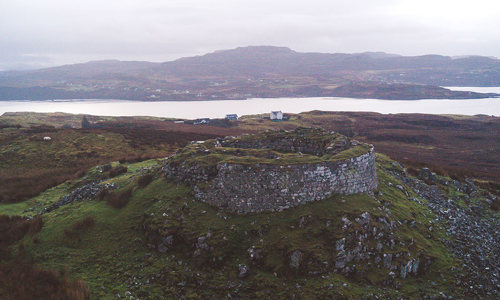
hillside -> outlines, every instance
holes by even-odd
[[[29,233],[21,240],[24,245],[24,254],[43,267],[57,270],[64,266],[70,276],[84,279],[93,298],[136,297],[140,298],[171,297],[301,297],[372,297],[376,295],[385,298],[435,296],[494,297],[495,247],[498,222],[498,216],[487,208],[488,193],[467,184],[440,177],[427,178],[436,186],[428,186],[422,181],[413,179],[396,163],[383,156],[377,156],[379,189],[374,195],[360,194],[345,196],[339,195],[281,212],[239,216],[221,211],[193,199],[189,186],[169,183],[158,171],[162,161],[149,161],[123,165],[127,172],[110,178],[105,166],[94,168],[80,179],[70,181],[47,191],[21,205],[0,205],[0,211],[23,216],[34,216],[40,213],[43,224],[39,231]],[[478,270],[487,266],[493,271],[485,273]],[[480,252],[482,261],[476,266],[476,257]],[[0,289],[0,295],[8,295],[8,291]],[[476,254],[468,258],[464,252]]]
[[[94,165],[113,160],[135,160],[143,157],[147,158],[168,156],[178,147],[191,140],[201,140],[218,136],[237,135],[270,129],[282,129],[291,130],[297,127],[318,127],[339,133],[374,145],[378,150],[401,162],[411,170],[425,166],[440,174],[451,176],[455,179],[476,178],[478,183],[500,192],[500,141],[496,133],[500,131],[500,118],[488,116],[454,116],[415,114],[388,114],[353,112],[331,112],[313,111],[290,116],[289,121],[273,122],[262,116],[245,116],[236,121],[214,120],[207,126],[179,124],[161,118],[133,117],[107,117],[87,116],[88,121],[97,127],[80,130],[83,116],[59,113],[44,114],[36,113],[6,113],[0,117],[0,139],[3,145],[0,155],[4,158],[0,172],[0,190],[2,195],[10,195],[14,199],[21,194],[39,193],[45,184],[54,184],[54,177],[47,174],[58,174],[57,184]],[[65,150],[73,137],[87,141],[71,146],[73,150]],[[43,136],[59,136],[48,143],[42,143]],[[99,147],[103,136],[107,147]],[[38,150],[43,144],[45,151]],[[38,161],[44,161],[43,168]],[[17,191],[9,190],[10,186]]]
[[[412,100],[427,98],[450,98],[455,99],[492,97],[487,94],[459,92],[436,88],[436,86],[500,86],[500,60],[493,58],[473,56],[460,58],[432,55],[409,57],[370,52],[357,54],[302,53],[283,47],[261,46],[251,46],[215,52],[200,56],[182,58],[174,61],[159,63],[108,60],[29,71],[18,71],[0,72],[0,100],[95,99],[124,99],[149,101],[175,100],[245,99],[255,97],[314,97],[321,96]]]
[[[199,173],[214,176],[195,165],[211,166],[222,164],[280,168],[292,165],[333,163],[347,159],[359,160],[369,149],[349,138],[331,132],[333,126],[339,131],[376,141],[375,151],[391,150],[404,155],[416,147],[430,155],[452,145],[451,138],[476,135],[466,140],[476,149],[498,153],[496,141],[486,144],[488,133],[494,132],[496,118],[486,117],[395,115],[313,112],[292,116],[289,121],[277,123],[249,116],[240,121],[215,123],[211,126],[182,124],[155,118],[115,118],[86,116],[94,128],[59,128],[80,124],[81,116],[61,114],[12,114],[0,117],[1,154],[10,159],[1,161],[11,170],[20,165],[25,173],[17,179],[28,189],[30,170],[56,168],[60,172],[74,167],[83,172],[65,178],[33,196],[0,203],[0,298],[91,299],[138,298],[332,298],[408,298],[441,297],[498,298],[498,197],[483,180],[436,174],[425,167],[426,158],[408,168],[380,153],[375,155],[377,188],[367,193],[333,194],[322,199],[275,211],[241,214],[200,201],[196,189],[207,189],[210,185],[179,180],[166,176],[168,167],[181,164]],[[427,126],[429,138],[410,136],[414,126]],[[295,129],[298,123],[306,125],[325,128],[329,134],[324,136],[321,130]],[[362,129],[372,127],[377,122],[377,137]],[[465,169],[477,164],[463,156]],[[257,140],[248,135],[237,138],[243,132],[257,132]],[[438,171],[440,159],[436,159],[432,168]],[[334,153],[318,152],[317,145]],[[291,130],[262,132],[267,128]],[[454,135],[447,135],[446,128],[453,128]],[[188,140],[207,140],[186,145]],[[261,149],[260,143],[274,146]],[[235,182],[246,179],[230,176]],[[51,141],[44,141],[43,136],[52,136]],[[403,117],[407,123],[395,122]],[[131,159],[120,159],[127,154]]]
[[[471,71],[480,69],[492,72],[499,72],[500,62],[496,59],[481,57],[469,57],[454,59],[450,57],[437,55],[428,55],[409,57],[394,55],[374,55],[370,53],[351,54],[337,53],[300,53],[285,47],[259,46],[250,46],[211,53],[201,56],[186,58],[164,63],[154,69],[166,74],[171,74],[177,77],[184,77],[197,78],[205,76],[224,77],[228,78],[246,76],[257,77],[272,74],[287,77],[313,76],[323,78],[346,75],[350,73],[362,80],[365,71],[375,71],[375,75],[366,79],[378,79],[382,81],[406,72],[410,79],[400,78],[398,82],[416,84],[445,85],[459,84],[456,79],[448,78],[451,74],[463,76],[462,80],[471,86],[475,86],[472,76],[476,76],[476,84],[489,86],[488,81],[494,86],[498,85],[495,78],[488,78],[491,74],[481,73],[472,75]],[[435,78],[438,73],[442,78]],[[428,76],[423,79],[425,72]]]

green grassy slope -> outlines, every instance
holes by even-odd
[[[339,296],[356,297],[374,295],[418,297],[424,294],[461,294],[451,284],[454,274],[450,270],[459,263],[453,260],[442,242],[446,237],[439,227],[430,232],[428,228],[435,216],[423,205],[411,200],[415,195],[388,174],[387,170],[400,167],[383,155],[377,155],[379,190],[372,196],[364,194],[345,196],[336,195],[324,200],[280,212],[241,216],[226,213],[194,200],[189,187],[167,182],[159,171],[160,161],[153,160],[127,165],[128,173],[103,181],[115,185],[118,190],[132,189],[133,193],[127,205],[119,210],[97,199],[68,204],[43,216],[44,225],[41,231],[23,240],[27,252],[43,267],[67,270],[71,277],[83,279],[89,286],[93,298],[113,299],[118,295],[133,295],[142,298],[178,297],[195,298],[220,298],[229,296],[270,298],[295,296],[303,298]],[[420,275],[392,281],[388,270],[373,264],[350,262],[358,270],[350,275],[332,272],[336,257],[335,244],[339,238],[364,232],[362,226],[355,221],[365,211],[372,216],[371,227],[381,228],[380,217],[399,224],[393,232],[396,243],[392,248],[384,244],[381,252],[426,257],[432,262],[427,271]],[[0,214],[31,216],[40,208],[56,202],[82,180],[99,177],[94,168],[86,177],[62,184],[24,203],[0,205]],[[173,235],[173,244],[161,252],[154,246],[161,238]],[[153,174],[153,182],[140,189],[136,181],[146,173]],[[291,254],[299,250],[302,256],[299,268],[291,266]],[[346,231],[342,230],[342,217],[348,218],[354,225]],[[239,272],[243,264],[250,270],[240,279]],[[93,221],[91,225],[83,226],[84,220],[90,217]],[[401,256],[393,261],[404,263],[408,258]],[[258,252],[255,259],[250,257],[251,248]],[[368,236],[366,244],[377,243]],[[324,268],[323,273],[313,273]]]

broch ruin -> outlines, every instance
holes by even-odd
[[[182,181],[191,185],[195,193],[195,198],[201,201],[232,212],[241,214],[268,211],[278,211],[312,201],[322,200],[334,193],[349,194],[371,192],[377,189],[377,183],[374,146],[354,141],[340,134],[317,129],[299,128],[293,131],[272,131],[256,134],[222,138],[200,142],[193,142],[166,160],[163,170],[168,179]]]

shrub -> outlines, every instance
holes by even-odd
[[[151,183],[153,179],[153,176],[150,174],[146,174],[141,176],[140,176],[138,180],[138,185],[140,188],[144,188],[145,187]]]
[[[86,230],[94,226],[95,224],[94,218],[91,216],[87,216],[81,221],[74,224],[73,229],[76,230],[80,231],[82,230]]]
[[[71,229],[67,229],[64,231],[65,235],[69,238],[73,238],[77,237],[80,232],[88,230],[94,226],[95,224],[94,218],[91,216],[87,216],[81,221],[74,223]]]
[[[7,257],[10,252],[9,250],[9,246],[23,238],[30,228],[30,221],[24,219],[24,218],[17,216],[10,217],[5,215],[0,215],[0,262],[3,258]]]
[[[119,175],[123,174],[127,172],[127,167],[121,165],[110,169],[109,172],[109,176],[110,178],[115,177]]]
[[[0,214],[0,299],[71,299],[84,300],[89,299],[90,293],[86,284],[81,280],[71,281],[68,279],[67,275],[50,270],[45,270],[32,264],[30,257],[26,252],[22,243],[17,244],[18,251],[17,258],[12,254],[10,249],[12,245],[22,239],[25,235],[40,231],[43,225],[42,217],[37,217],[32,220],[28,220],[18,216],[9,217]],[[39,243],[38,239],[33,236],[33,243]]]
[[[81,171],[78,171],[75,173],[75,177],[78,178],[84,177],[83,176],[87,173],[83,170],[79,170]]]
[[[100,201],[108,199],[111,195],[111,193],[109,189],[104,189],[100,191],[99,191],[96,196],[96,199]]]
[[[0,285],[0,295],[3,295],[2,299],[53,299],[57,300],[68,299],[83,300],[90,299],[90,293],[86,284],[80,280],[70,281],[65,274],[57,272],[53,270],[45,270],[32,264],[12,262],[0,266],[0,282],[8,282],[8,285]]]
[[[120,163],[124,163],[128,162],[131,163],[140,162],[154,157],[150,155],[146,155],[148,156],[129,156],[120,158],[119,161]]]
[[[36,233],[40,231],[42,229],[43,225],[43,220],[41,216],[36,216],[31,222],[29,232],[32,233]]]
[[[115,208],[120,209],[126,206],[128,203],[132,195],[132,189],[127,189],[125,190],[119,191],[107,196],[106,203],[111,206]]]

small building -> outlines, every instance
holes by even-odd
[[[238,118],[237,114],[227,114],[225,118],[228,120],[237,120]]]
[[[283,115],[282,111],[272,111],[270,114],[270,119],[274,121],[279,121],[283,120]]]
[[[203,118],[199,119],[195,119],[193,122],[194,125],[206,124],[210,123],[210,119],[208,118]]]

